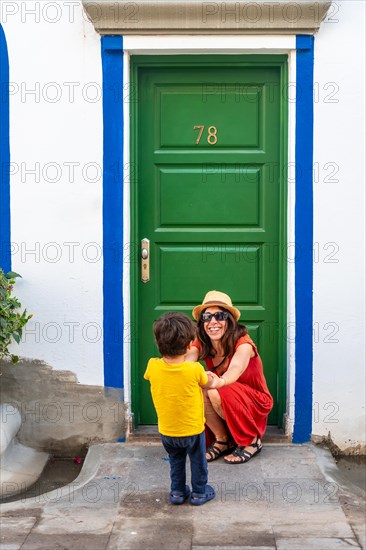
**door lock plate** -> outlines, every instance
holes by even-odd
[[[141,240],[141,279],[143,283],[145,283],[149,282],[150,278],[150,243],[149,239],[145,238]]]

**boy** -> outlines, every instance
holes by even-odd
[[[189,497],[192,505],[201,505],[215,497],[215,490],[207,483],[208,473],[205,452],[204,411],[202,387],[214,387],[216,376],[206,373],[200,362],[185,362],[185,356],[195,336],[195,329],[193,323],[186,315],[178,313],[166,313],[154,322],[154,334],[161,358],[153,358],[149,360],[144,378],[150,381],[152,397],[158,417],[158,427],[164,447],[170,458],[170,473],[171,483],[170,504],[183,504]],[[186,482],[186,459],[187,453],[190,459],[192,492]]]

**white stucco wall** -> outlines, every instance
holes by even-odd
[[[11,86],[10,109],[11,185],[11,237],[13,250],[12,269],[22,275],[23,279],[16,282],[16,294],[34,317],[27,325],[21,347],[14,346],[14,352],[26,357],[45,360],[54,368],[75,371],[81,383],[103,384],[102,327],[102,262],[101,257],[102,235],[102,127],[100,38],[84,17],[81,6],[76,2],[34,2],[4,2],[1,9],[1,19],[8,44]]]
[[[314,196],[314,385],[313,435],[330,435],[335,443],[343,449],[365,443],[365,227],[365,172],[364,168],[365,136],[365,88],[365,3],[356,1],[337,2],[333,15],[334,23],[323,24],[315,42],[315,71],[316,93],[315,97],[314,156],[315,167]]]

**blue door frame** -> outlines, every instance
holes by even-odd
[[[302,443],[311,440],[312,424],[313,365],[313,110],[314,36],[297,36],[296,45],[296,130],[295,159],[296,167],[295,176],[296,180],[295,203],[295,241],[296,245],[295,270],[295,316],[296,328],[295,351],[295,419],[293,435],[293,443]]]
[[[9,69],[7,45],[5,35],[2,27],[0,23],[0,248],[0,267],[6,272],[11,271],[10,234],[10,146],[9,123]]]

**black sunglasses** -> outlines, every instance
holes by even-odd
[[[219,312],[211,313],[202,313],[200,317],[201,321],[205,323],[210,322],[213,316],[217,321],[223,321],[227,320],[229,316],[228,312],[224,311],[217,311]]]

